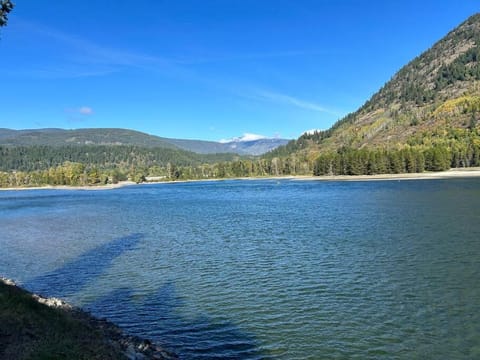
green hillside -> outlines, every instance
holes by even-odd
[[[71,130],[59,129],[40,129],[20,130],[0,129],[0,145],[23,146],[30,146],[34,145],[51,146],[82,145],[131,145],[150,148],[159,147],[172,149],[177,147],[169,142],[165,139],[155,136],[132,130],[111,128],[99,129],[75,129]]]
[[[346,174],[438,170],[455,167],[480,166],[480,148],[479,120],[480,114],[480,13],[470,18],[404,67],[358,110],[337,122],[328,130],[303,135],[298,139],[269,153],[266,157],[301,158],[310,163],[316,174],[340,173]],[[352,161],[359,164],[352,168]]]
[[[288,140],[275,138],[271,139],[260,139],[252,141],[242,141],[220,142],[185,139],[177,139],[160,137],[133,130],[114,128],[96,128],[74,129],[70,130],[53,128],[20,130],[4,129],[0,128],[0,145],[17,146],[81,146],[90,145],[113,146],[129,145],[146,148],[157,148],[180,149],[200,154],[220,154],[259,155],[288,142]]]
[[[146,181],[164,181],[259,176],[281,175],[278,160],[267,161],[246,155],[240,156],[232,152],[237,151],[243,154],[253,153],[277,146],[281,142],[286,143],[281,139],[261,139],[253,141],[241,141],[222,143],[192,140],[179,140],[157,137],[136,131],[123,129],[79,129],[75,130],[51,129],[17,130],[0,129],[0,188],[54,185],[77,186],[95,186],[116,183],[127,180],[139,183]],[[187,148],[200,152],[188,151]]]

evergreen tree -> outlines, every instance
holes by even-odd
[[[9,13],[13,10],[14,6],[14,4],[9,0],[0,0],[0,27],[6,26],[7,25],[8,17]]]

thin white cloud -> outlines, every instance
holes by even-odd
[[[262,90],[258,90],[255,92],[255,96],[260,99],[293,106],[303,109],[318,112],[326,113],[338,116],[339,114],[321,105],[308,101],[301,99],[288,95],[270,91]]]
[[[119,72],[127,68],[136,68],[170,77],[185,79],[202,85],[231,93],[241,97],[287,105],[306,110],[339,116],[340,114],[319,104],[289,95],[273,91],[265,90],[255,85],[254,87],[246,86],[236,78],[206,76],[188,67],[188,60],[184,63],[161,56],[154,56],[135,51],[123,50],[101,45],[98,43],[39,24],[25,21],[21,21],[17,26],[22,27],[25,32],[39,34],[43,37],[59,43],[67,49],[61,59],[54,63],[46,65],[42,65],[42,69],[24,69],[28,75],[36,75],[42,78],[70,78],[97,76],[103,76]],[[300,56],[309,52],[297,50],[292,51],[256,53],[246,54],[235,54],[223,56],[223,60],[253,59],[288,56]],[[206,61],[216,61],[216,59],[206,59]],[[222,55],[218,60],[222,61]],[[81,113],[76,114],[85,115]]]
[[[62,43],[74,50],[78,50],[77,58],[83,60],[88,60],[94,63],[125,65],[134,65],[139,62],[156,60],[157,61],[160,59],[142,54],[119,50],[90,41],[75,35],[63,32],[53,28],[36,23],[22,21],[21,24],[27,30],[34,31],[37,35],[41,35]]]
[[[91,117],[94,113],[93,109],[87,106],[83,106],[79,108],[65,109],[65,111],[67,114],[66,122],[69,124],[73,124],[84,123],[91,121]]]
[[[31,69],[25,71],[30,75],[36,75],[43,78],[49,77],[56,78],[79,77],[102,76],[116,72],[126,67],[145,68],[143,69],[169,72],[181,70],[170,60],[159,56],[152,56],[147,54],[114,48],[91,41],[72,34],[66,33],[50,27],[28,21],[20,20],[17,26],[22,29],[25,33],[34,33],[36,36],[45,38],[52,42],[57,43],[64,48],[63,53],[66,55],[60,61],[49,66],[43,65],[41,69]]]
[[[79,114],[88,116],[93,114],[93,109],[91,107],[85,106],[83,106],[79,108],[78,111]]]
[[[65,109],[65,113],[69,115],[68,116],[69,120],[78,121],[84,121],[89,117],[94,114],[94,111],[92,107],[88,106],[80,106],[82,107],[74,108],[67,108]]]
[[[203,56],[189,56],[181,58],[177,58],[175,61],[180,64],[199,64],[208,63],[227,62],[243,60],[255,60],[270,59],[303,56],[325,54],[328,52],[316,50],[286,50],[284,51],[269,52],[249,53],[236,53],[214,54]]]
[[[69,79],[76,78],[95,77],[109,75],[118,71],[112,68],[106,68],[97,67],[94,69],[90,67],[88,69],[84,66],[77,64],[72,66],[66,66],[58,65],[54,67],[42,66],[35,69],[28,69],[4,70],[0,70],[0,74],[4,74],[10,76],[27,78],[48,79]]]

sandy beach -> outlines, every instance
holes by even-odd
[[[408,173],[394,174],[361,175],[349,175],[309,176],[298,176],[292,178],[299,180],[337,181],[368,181],[391,180],[413,180],[436,179],[461,178],[472,177],[480,177],[480,167],[474,167],[470,168],[459,168],[451,169],[446,171],[438,172]]]
[[[49,190],[47,189],[56,190],[106,190],[115,189],[127,186],[136,185],[136,183],[129,181],[123,181],[115,184],[100,185],[94,186],[77,186],[55,185],[49,185],[33,187],[18,187],[0,188],[0,191],[8,191],[29,190]]]

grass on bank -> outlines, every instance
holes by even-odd
[[[103,359],[126,359],[125,355],[108,341],[99,330],[94,327],[85,317],[65,309],[49,307],[36,301],[30,293],[15,286],[7,285],[0,281],[0,359]]]

